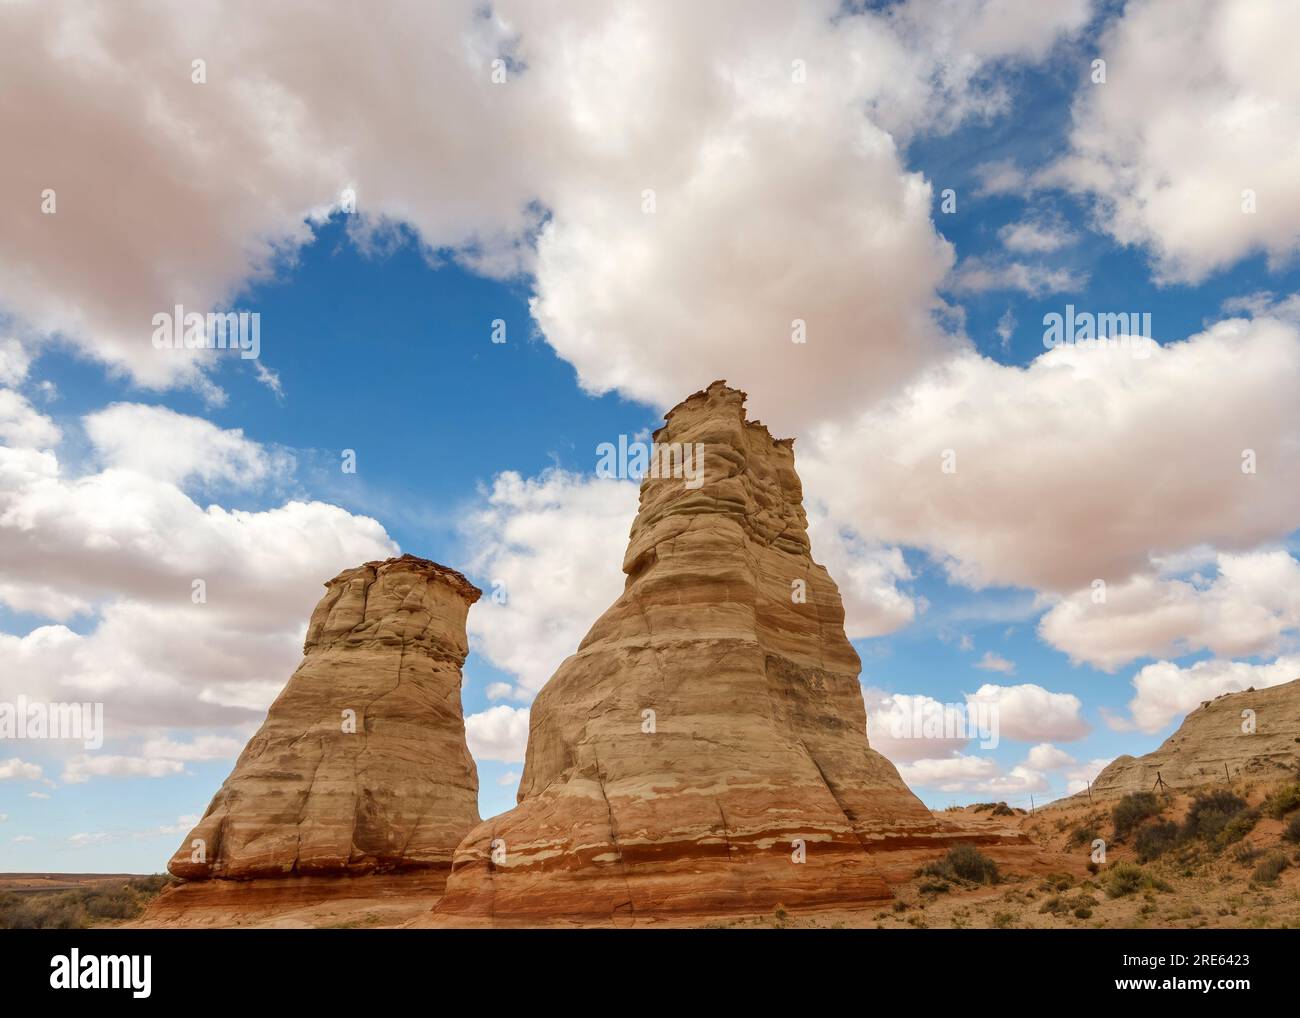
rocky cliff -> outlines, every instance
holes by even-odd
[[[1201,704],[1157,750],[1140,757],[1121,755],[1104,768],[1091,785],[1092,797],[1115,798],[1134,792],[1153,790],[1158,776],[1171,790],[1184,791],[1241,777],[1277,780],[1295,772],[1300,765],[1300,679],[1273,687],[1225,694]]]
[[[761,423],[746,421],[743,393],[718,382],[674,408],[654,438],[661,475],[645,477],[625,559],[626,588],[536,698],[518,807],[475,828],[460,847],[436,918],[454,923],[473,916],[505,921],[546,917],[613,919],[680,913],[720,913],[890,898],[880,860],[893,849],[938,847],[954,837],[905,786],[893,765],[869,747],[857,656],[843,629],[844,613],[836,585],[811,554],[791,440],[775,440]]]
[[[465,619],[481,592],[456,571],[407,555],[350,569],[331,580],[309,623],[302,661],[201,820],[168,863],[172,874],[188,880],[344,875],[449,868],[454,847],[478,821],[476,768],[466,746],[461,700],[461,667],[467,654]]]

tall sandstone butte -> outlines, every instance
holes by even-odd
[[[516,808],[475,828],[461,846],[433,922],[606,918],[618,923],[639,916],[728,913],[879,900],[891,897],[878,860],[892,849],[936,848],[960,834],[935,820],[886,759],[868,747],[858,656],[845,635],[843,604],[827,570],[813,562],[791,440],[774,440],[764,425],[746,420],[743,393],[717,381],[671,410],[654,438],[659,447],[703,445],[703,485],[693,488],[682,477],[645,477],[624,563],[625,590],[541,691],[532,708],[527,756]]]
[[[478,821],[476,767],[466,745],[461,699],[461,667],[467,654],[465,616],[481,593],[458,572],[406,554],[345,571],[330,581],[310,620],[303,659],[204,815],[169,862],[169,871],[186,880],[352,875],[450,867],[454,847]],[[202,842],[201,860],[193,845]]]

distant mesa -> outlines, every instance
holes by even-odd
[[[405,555],[347,570],[326,584],[326,592],[311,616],[302,661],[203,816],[169,861],[170,873],[189,881],[361,875],[419,870],[446,874],[457,844],[478,821],[476,767],[467,747],[461,701],[461,668],[467,654],[465,616],[481,592],[460,573],[424,559]]]
[[[1205,702],[1188,714],[1177,730],[1154,752],[1138,757],[1123,755],[1110,762],[1091,783],[1092,798],[1118,798],[1130,793],[1155,790],[1158,782],[1170,791],[1187,791],[1244,777],[1276,782],[1300,769],[1300,679],[1271,687],[1224,694]],[[1087,798],[1087,790],[1070,798]]]

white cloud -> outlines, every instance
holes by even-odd
[[[38,765],[26,762],[19,758],[15,757],[0,761],[0,780],[39,780],[42,775],[42,768]]]
[[[35,841],[34,837],[26,835],[21,835],[13,838],[11,843],[20,844],[31,843]]]
[[[27,797],[37,800],[47,800],[52,797],[48,794],[37,791],[33,791],[28,793],[27,792]]]
[[[991,651],[986,651],[979,661],[975,662],[974,667],[982,670],[999,672],[1008,675],[1014,675],[1016,670],[1015,663]]]
[[[1129,704],[1131,720],[1111,719],[1111,727],[1122,730],[1134,727],[1145,732],[1154,733],[1181,719],[1201,703],[1224,693],[1240,691],[1250,687],[1265,688],[1300,678],[1300,655],[1280,656],[1272,662],[1257,664],[1243,661],[1205,660],[1183,667],[1169,661],[1161,661],[1145,666],[1134,676],[1132,683],[1137,692]]]
[[[234,737],[215,735],[199,735],[187,742],[179,742],[165,738],[155,738],[147,740],[143,745],[142,752],[145,757],[184,761],[231,760],[237,757],[244,747],[246,740]]]
[[[1293,57],[1292,42],[1300,33],[1300,7],[1289,0],[1132,0],[1100,39],[1096,52],[1108,62],[1105,85],[1082,84],[1073,109],[1072,150],[1051,176],[1098,198],[1098,224],[1123,244],[1148,244],[1164,279],[1192,283],[1254,252],[1264,251],[1275,264],[1289,259],[1300,246],[1300,150],[1292,143],[1300,133],[1300,67]],[[1242,193],[1254,190],[1258,212],[1244,215]]]
[[[1095,577],[1115,583],[1150,569],[1153,558],[1205,545],[1236,553],[1283,539],[1300,524],[1300,443],[1293,439],[1300,427],[1300,335],[1294,326],[1268,318],[1224,321],[1185,341],[1153,346],[1145,360],[1120,352],[1062,346],[1046,351],[1025,367],[1005,366],[971,353],[955,358],[850,424],[819,427],[801,438],[799,465],[807,489],[825,501],[834,520],[850,520],[882,542],[925,548],[945,564],[954,580],[973,586],[1008,585],[1065,593],[1089,587]],[[1242,473],[1245,449],[1255,451],[1257,473]],[[945,450],[952,450],[955,471],[945,472]]]
[[[496,701],[511,696],[515,687],[506,682],[493,682],[488,685],[486,689],[486,695],[489,701]]]
[[[1007,686],[985,684],[967,698],[968,702],[993,705],[996,709],[999,737],[1020,741],[1070,741],[1081,738],[1088,733],[1089,727],[1081,716],[1082,703],[1075,694],[1054,692],[1034,684]]]
[[[154,479],[178,485],[193,478],[208,484],[222,482],[242,487],[255,487],[273,476],[287,477],[295,469],[291,456],[269,450],[245,437],[241,429],[223,429],[202,418],[179,414],[165,407],[118,403],[84,417],[84,427],[104,467],[135,471]]]
[[[68,839],[68,843],[74,848],[85,848],[96,847],[111,843],[116,840],[116,836],[106,832],[83,833],[72,834]]]
[[[620,596],[626,579],[620,569],[630,528],[637,511],[638,487],[634,482],[601,479],[552,469],[538,477],[526,479],[511,471],[497,475],[482,506],[466,522],[466,570],[480,580],[486,594],[469,615],[468,628],[474,647],[498,668],[517,674],[522,693],[536,693],[566,657],[573,653],[591,625]]]
[[[156,778],[176,775],[184,772],[183,762],[173,760],[105,754],[87,755],[83,754],[67,759],[61,779],[68,784],[84,783],[93,777],[139,777]]]
[[[1050,743],[1044,742],[1031,748],[1025,760],[1025,766],[1036,771],[1053,771],[1062,770],[1076,763],[1075,759],[1069,754]]]
[[[8,257],[0,257],[0,295],[34,331],[61,335],[146,385],[196,384],[210,358],[151,348],[151,316],[180,302],[188,310],[211,311],[287,262],[348,186],[358,193],[353,237],[374,245],[398,222],[413,225],[428,253],[449,251],[478,272],[535,274],[535,313],[549,342],[577,368],[583,386],[668,405],[744,360],[759,412],[782,430],[887,389],[948,344],[928,316],[952,254],[932,226],[930,185],[902,165],[899,148],[915,132],[940,130],[1009,108],[1005,78],[985,72],[1007,61],[1038,61],[1088,20],[1087,0],[1045,6],[1020,0],[954,3],[925,0],[846,12],[838,3],[728,2],[705,5],[580,3],[558,8],[505,0],[486,12],[477,1],[396,4],[370,48],[354,46],[353,14],[288,2],[249,18],[199,0],[183,9],[159,9],[143,23],[127,7],[85,11],[60,4],[6,5],[7,79],[13,91],[42,96],[40,107],[12,111],[6,140],[25,157],[0,165],[0,191],[19,195],[57,189],[58,214],[42,216],[37,199],[5,221]],[[203,53],[209,82],[194,86],[177,54]],[[492,84],[491,60],[514,57],[508,83]],[[788,341],[794,318],[808,321],[809,344]],[[270,357],[281,338],[268,320],[261,346]],[[657,192],[655,214],[640,211],[645,188]],[[212,152],[241,153],[234,174]],[[84,159],[85,138],[95,138],[99,159]]]
[[[956,753],[948,757],[916,760],[899,764],[900,774],[909,786],[935,788],[942,791],[955,791],[968,789],[974,784],[990,781],[998,774],[998,764],[990,757],[980,757]]]
[[[812,503],[808,511],[809,534],[813,559],[826,568],[838,586],[845,611],[845,630],[850,640],[886,635],[910,624],[923,606],[919,600],[899,589],[899,585],[914,578],[901,550],[865,539],[852,528],[830,520],[822,503]]]
[[[872,688],[863,688],[863,694],[866,708],[868,740],[871,747],[898,765],[957,752],[967,747],[971,740],[967,737],[966,714],[960,705],[948,706],[928,696],[891,693]],[[956,738],[926,737],[931,734],[946,735],[950,731]],[[934,732],[927,728],[927,719]]]
[[[524,761],[529,729],[529,710],[525,708],[513,708],[506,705],[498,705],[465,717],[466,737],[469,748],[475,759],[481,761],[520,762]]]
[[[1088,281],[1087,274],[1063,267],[1054,267],[989,256],[970,256],[960,261],[947,284],[957,293],[980,293],[992,291],[1019,291],[1034,297],[1052,293],[1067,293],[1081,290]]]
[[[507,787],[513,785],[517,785],[520,779],[520,774],[512,770],[503,773],[497,781],[498,786]]]
[[[10,446],[29,449],[46,449],[56,446],[61,440],[60,430],[49,417],[35,410],[26,398],[11,389],[0,389],[0,440]]]
[[[1071,244],[1077,239],[1064,221],[1058,217],[1033,216],[1004,226],[998,234],[1002,243],[1008,250],[1019,253],[1036,254],[1051,253]]]
[[[1047,642],[1070,655],[1072,661],[1088,663],[1109,671],[1141,657],[1176,657],[1207,649],[1221,658],[1278,652],[1284,637],[1300,627],[1300,562],[1284,551],[1217,556],[1218,574],[1212,581],[1198,575],[1186,580],[1144,575],[1107,587],[1105,603],[1096,603],[1091,589],[1078,591],[1056,604],[1040,621],[1039,632]]]
[[[1072,794],[1085,790],[1088,786],[1107,765],[1112,762],[1113,758],[1096,758],[1066,771],[1067,783],[1067,794]]]

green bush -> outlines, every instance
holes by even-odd
[[[1148,862],[1162,855],[1176,844],[1179,836],[1179,826],[1171,821],[1162,821],[1139,828],[1135,840],[1135,846],[1140,862]]]
[[[1085,823],[1073,829],[1067,845],[1071,848],[1078,848],[1091,845],[1100,835],[1096,825],[1089,823]]]
[[[1122,897],[1140,890],[1146,889],[1166,891],[1171,890],[1168,884],[1153,877],[1140,866],[1129,862],[1121,862],[1110,868],[1103,878],[1103,885],[1107,895],[1112,898]]]
[[[997,884],[1000,878],[996,863],[970,845],[958,845],[951,849],[943,858],[923,865],[918,871],[918,876],[928,876],[947,881],[957,881],[964,880],[979,883]]]
[[[1139,792],[1124,796],[1114,808],[1112,814],[1115,838],[1122,841],[1142,820],[1161,814],[1162,808],[1155,794],[1150,792]]]
[[[1249,808],[1244,810],[1231,819],[1215,839],[1215,847],[1222,848],[1240,841],[1253,830],[1260,818],[1261,812],[1257,809]]]
[[[1288,841],[1300,843],[1300,812],[1297,815],[1293,816],[1283,831],[1283,837]]]
[[[1247,808],[1247,802],[1227,789],[1200,793],[1194,799],[1184,820],[1183,833],[1185,837],[1212,840],[1222,833],[1231,821]]]
[[[1263,807],[1270,817],[1279,819],[1300,807],[1300,782],[1279,789],[1269,796]]]

